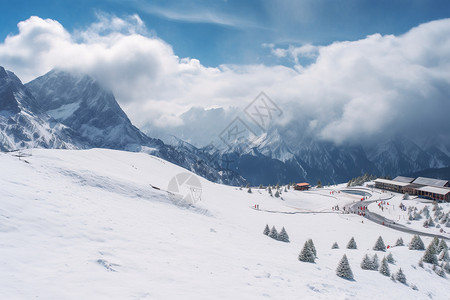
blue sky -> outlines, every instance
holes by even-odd
[[[307,44],[326,45],[336,41],[357,40],[374,33],[398,35],[421,23],[450,16],[450,1],[402,0],[351,0],[343,1],[321,0],[302,1],[248,0],[203,0],[185,1],[104,0],[96,1],[89,0],[65,1],[48,0],[34,1],[14,0],[16,1],[3,1],[0,13],[0,40],[4,40],[6,35],[17,32],[17,23],[34,15],[59,21],[68,30],[83,29],[96,20],[96,13],[103,12],[120,16],[138,14],[145,23],[148,29],[153,31],[159,37],[171,45],[178,56],[196,58],[205,66],[216,66],[222,64],[251,64],[255,63],[274,64],[285,64],[290,63],[279,58],[274,58],[267,47],[262,47],[263,44],[274,44],[278,47],[297,46]]]

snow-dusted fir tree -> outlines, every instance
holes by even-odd
[[[438,260],[435,251],[434,245],[432,242],[427,248],[422,258],[423,258],[423,262],[433,264],[437,264],[438,262]]]
[[[391,264],[394,264],[395,262],[394,258],[393,257],[392,253],[389,253],[386,257],[387,262]]]
[[[386,251],[386,247],[383,240],[381,236],[380,235],[376,242],[373,248],[373,250],[378,251]]]
[[[378,270],[379,268],[379,260],[377,254],[374,254],[373,258],[372,259],[372,270]]]
[[[272,190],[270,185],[268,188],[268,192],[270,196],[274,196],[272,194]]]
[[[403,272],[401,268],[400,268],[395,275],[395,279],[400,282],[404,284],[407,284],[406,277]]]
[[[316,256],[314,254],[313,250],[312,250],[308,241],[306,241],[303,248],[300,253],[297,259],[303,262],[307,262],[314,263],[315,261]]]
[[[450,261],[450,258],[449,253],[447,249],[443,249],[440,253],[438,257],[438,259],[439,261],[448,262]]]
[[[274,239],[277,239],[278,237],[278,233],[275,227],[273,226],[268,236]]]
[[[446,277],[445,272],[442,268],[438,267],[435,268],[435,273],[439,276],[444,278]]]
[[[372,259],[367,255],[369,254],[365,254],[361,263],[361,268],[365,270],[373,270],[373,264]]]
[[[332,249],[339,249],[339,246],[337,242],[334,242],[331,248]]]
[[[317,256],[317,252],[314,244],[312,239],[308,239],[307,243],[308,242],[310,246],[310,247],[313,252],[313,253],[315,256],[316,258]]]
[[[395,246],[404,246],[404,242],[402,238],[401,237],[397,239]]]
[[[439,238],[435,236],[432,241],[431,243],[433,244],[436,250],[437,250],[437,249],[439,246],[440,242]]]
[[[250,186],[248,189],[248,193],[252,193],[252,190]]]
[[[270,231],[268,224],[266,224],[264,231],[263,230],[264,235],[269,235]]]
[[[447,262],[443,265],[443,269],[446,273],[450,274],[450,263],[448,262]]]
[[[278,190],[276,190],[275,195],[276,198],[280,197],[280,194]]]
[[[352,278],[353,280],[353,274],[351,269],[346,255],[344,254],[338,265],[337,269],[336,270],[336,275],[342,278],[351,280]]]
[[[282,227],[282,229],[278,235],[278,240],[280,241],[289,243],[290,241],[289,242],[289,237],[284,227]]]
[[[357,249],[357,247],[354,237],[352,237],[348,243],[347,245],[347,249]]]
[[[386,257],[383,257],[383,258],[380,265],[379,270],[380,273],[386,276],[390,276],[390,272],[388,264]]]
[[[409,249],[412,250],[424,250],[425,248],[424,244],[422,240],[419,235],[414,235],[410,243],[409,244]]]

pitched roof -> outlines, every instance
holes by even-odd
[[[394,178],[393,181],[405,182],[409,183],[413,182],[415,178],[400,176],[398,176]]]
[[[378,178],[379,179],[374,180],[374,182],[378,182],[381,183],[394,185],[399,186],[403,186],[401,187],[406,186],[410,184],[406,182],[402,182],[390,180]]]
[[[413,183],[425,185],[439,187],[444,187],[448,182],[448,180],[444,180],[429,178],[423,177],[419,177],[413,181]]]
[[[425,186],[417,189],[423,191],[427,192],[441,195],[445,195],[450,193],[450,189],[443,188],[431,186]]]

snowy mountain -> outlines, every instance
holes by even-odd
[[[212,181],[234,185],[244,185],[246,180],[234,172],[222,170],[210,160],[209,156],[200,152],[195,148],[175,148],[165,144],[161,140],[149,138],[133,125],[118,104],[112,93],[102,88],[96,80],[86,75],[76,75],[61,71],[52,71],[25,85],[12,73],[0,67],[0,150],[8,151],[26,148],[67,148],[72,149],[95,148],[106,148],[144,152],[158,156],[194,172]]]
[[[66,148],[70,149],[83,147],[84,140],[75,132],[66,126],[58,122],[43,111],[34,97],[15,74],[6,70],[0,66],[0,150],[5,151],[10,151],[19,149],[36,147],[45,148]]]

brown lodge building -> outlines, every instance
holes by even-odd
[[[415,195],[419,197],[424,198],[441,201],[450,201],[450,183],[448,180],[444,180],[422,177],[414,178],[399,176],[392,180],[382,179],[375,179],[375,187],[382,189],[400,193],[407,193],[410,195]]]

